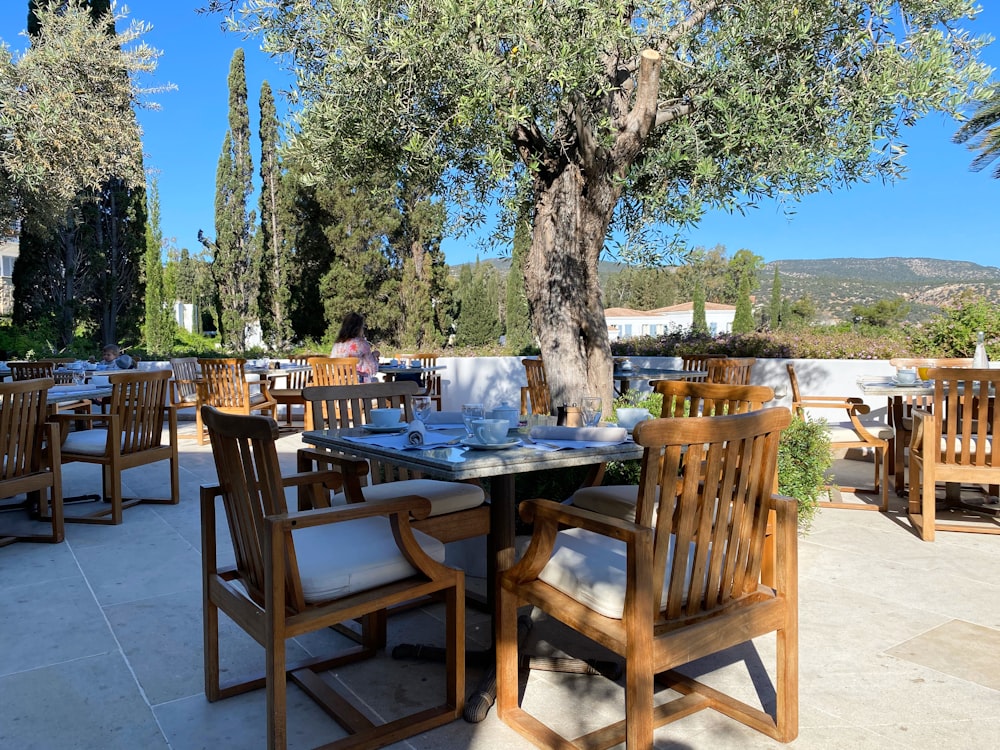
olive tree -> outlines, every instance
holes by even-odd
[[[315,180],[337,173],[361,174],[369,165],[392,160],[433,180],[462,220],[477,206],[504,199],[516,210],[518,194],[533,196],[533,239],[524,264],[526,294],[556,403],[598,389],[610,404],[612,363],[598,280],[598,262],[611,231],[641,234],[657,226],[673,229],[691,224],[708,206],[736,210],[767,197],[789,198],[873,178],[894,179],[903,173],[902,128],[932,110],[957,111],[989,73],[975,56],[984,43],[959,26],[975,14],[973,0],[565,0],[530,2],[427,0],[416,4],[357,0],[256,0],[236,11],[234,2],[214,0],[212,9],[232,9],[231,24],[262,36],[265,49],[290,61],[300,108],[292,149],[309,154]]]

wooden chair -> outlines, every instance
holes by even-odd
[[[0,529],[0,547],[15,541],[43,541],[57,543],[64,540],[63,504],[59,439],[56,424],[46,421],[47,410],[46,401],[48,389],[54,384],[50,378],[0,383],[0,438],[3,448],[0,465],[0,498],[10,498],[25,494],[27,498],[25,504],[31,516],[50,523],[48,533],[36,533],[31,522],[25,519],[23,527],[18,520],[12,528]]]
[[[696,355],[681,355],[682,367],[683,371],[707,371],[710,360],[721,358],[725,355],[707,354],[698,354]],[[707,382],[707,375],[699,375],[686,378],[689,382]]]
[[[302,389],[311,384],[312,380],[311,370],[298,370],[289,372],[286,376],[286,383],[284,388],[270,388],[270,393],[278,405],[285,405],[285,425],[289,428],[292,424],[292,406],[302,405],[305,429],[311,429],[308,416],[308,408],[302,396]],[[318,356],[312,354],[289,356],[290,363],[296,365],[307,366],[310,358]]]
[[[914,397],[897,396],[890,399],[890,424],[894,429],[895,433],[893,450],[890,454],[890,470],[895,476],[894,484],[897,496],[904,497],[906,493],[904,470],[908,449],[912,436],[912,409],[917,408],[929,408],[932,402],[931,398],[918,396]],[[892,358],[889,363],[894,367],[899,368],[972,367],[972,358]]]
[[[78,462],[96,464],[102,467],[103,498],[111,504],[88,514],[67,516],[67,522],[122,524],[122,510],[141,503],[164,504],[178,504],[180,499],[177,441],[177,412],[167,401],[170,370],[152,370],[112,374],[108,376],[112,391],[107,414],[95,414],[83,416],[56,415],[62,433],[61,463]],[[170,496],[166,499],[140,498],[122,498],[122,471],[158,462],[169,460],[170,482]],[[107,426],[83,431],[69,432],[67,422],[81,418],[95,423],[102,422]],[[167,444],[162,440],[165,420],[168,428]]]
[[[847,487],[839,485],[840,489],[852,492],[879,493],[881,503],[877,506],[860,503],[844,503],[826,500],[820,500],[820,506],[859,510],[877,510],[888,513],[888,487],[890,446],[895,434],[891,426],[877,422],[862,422],[860,416],[870,413],[870,408],[860,398],[833,396],[802,396],[793,364],[786,364],[792,394],[792,410],[801,417],[806,418],[805,410],[831,410],[843,413],[849,419],[837,422],[827,421],[832,449],[865,448],[874,450],[874,488]]]
[[[720,357],[708,359],[708,371],[707,382],[737,385],[749,385],[753,367],[755,363],[755,358],[736,358]]]
[[[660,393],[663,398],[661,417],[679,418],[736,414],[759,410],[775,397],[771,387],[670,380],[655,380],[650,383],[655,392]],[[570,504],[595,512],[634,522],[639,494],[639,485],[598,485],[579,489],[567,500]]]
[[[356,493],[347,492],[346,499],[362,497],[366,502],[400,494],[412,494],[427,498],[432,505],[428,518],[413,522],[413,527],[445,543],[489,534],[489,511],[482,488],[476,484],[423,478],[420,474],[392,464],[372,461],[366,487],[361,485],[362,477],[345,477],[345,485],[349,488],[353,482],[358,485]],[[407,422],[412,419],[410,399],[422,391],[417,383],[410,381],[336,386],[312,386],[303,390],[304,398],[311,407],[313,420],[318,429],[356,427],[369,423],[371,408],[402,408]],[[300,472],[325,465],[330,453],[312,448],[303,448],[298,450],[298,468]],[[314,507],[328,507],[331,499],[325,493],[313,499]]]
[[[773,495],[779,437],[791,419],[787,409],[775,408],[737,415],[649,420],[635,427],[634,438],[643,447],[641,493],[635,522],[627,522],[547,500],[527,500],[520,505],[520,516],[534,525],[531,541],[521,560],[501,574],[497,631],[497,705],[499,718],[540,747],[608,747],[624,741],[630,750],[653,748],[653,729],[709,707],[781,742],[793,740],[798,733],[797,501]],[[520,707],[517,631],[518,607],[524,603],[535,607],[626,659],[625,720],[570,740]],[[774,716],[673,670],[691,661],[729,649],[771,632],[776,633]],[[777,563],[773,587],[760,583],[768,519],[772,510]],[[654,680],[683,695],[654,708]],[[656,524],[652,519],[660,495]],[[530,676],[524,692],[532,689]]]
[[[1000,534],[1000,507],[962,501],[961,484],[988,485],[994,497],[1000,484],[1000,460],[994,460],[992,445],[995,436],[1000,435],[1000,413],[994,407],[994,401],[1000,382],[1000,370],[964,368],[931,368],[929,375],[934,381],[934,396],[931,408],[915,408],[912,413],[913,425],[909,459],[910,474],[908,511],[912,524],[924,541],[934,541],[936,531],[959,531],[979,533]],[[948,483],[941,513],[936,510],[936,485],[941,482]]]
[[[455,720],[463,711],[465,656],[464,573],[443,565],[444,546],[410,527],[410,517],[424,517],[430,504],[420,497],[396,495],[379,502],[359,503],[303,513],[288,510],[284,487],[302,488],[331,479],[331,471],[281,477],[276,449],[277,423],[268,417],[231,415],[204,405],[202,418],[208,428],[220,485],[201,489],[205,694],[210,703],[266,686],[267,748],[285,749],[287,716],[286,683],[291,679],[350,734],[323,748],[374,748],[393,743]],[[312,656],[297,664],[286,663],[285,641],[367,614],[377,614],[394,605],[432,594],[443,595],[446,605],[446,673],[443,703],[377,725],[368,717],[372,713],[319,674],[375,655],[370,644],[353,645],[332,655]],[[266,674],[224,685],[220,683],[219,610],[265,648]],[[218,567],[216,499],[220,495],[235,554],[235,567]],[[381,683],[405,695],[403,703],[430,701],[425,684]],[[345,474],[356,470],[357,459],[333,458]]]
[[[521,415],[529,414],[528,402],[530,398],[530,414],[539,415],[552,415],[552,411],[550,390],[548,386],[544,364],[541,359],[522,359],[528,386],[521,389]]]
[[[422,381],[424,391],[424,395],[428,395],[436,405],[436,410],[441,411],[442,395],[442,379],[440,371],[430,370],[424,374]],[[423,367],[433,367],[437,365],[438,361],[438,355],[434,353],[418,352],[414,358],[418,360]]]
[[[359,384],[357,367],[358,359],[351,357],[337,358],[331,357],[315,356],[308,358],[308,363],[312,370],[312,385],[321,386],[346,385]]]
[[[9,362],[8,366],[11,371],[12,381],[43,379],[51,379],[55,385],[72,385],[72,376],[68,373],[55,373],[56,363],[54,359],[23,362]],[[90,414],[92,407],[92,401],[88,399],[70,399],[56,404],[48,410],[53,414],[63,412],[81,414]],[[69,358],[69,362],[76,362],[74,358]],[[78,423],[78,427],[83,427],[82,423]]]
[[[169,360],[173,377],[170,383],[170,402],[175,409],[194,408],[198,434],[194,435],[185,434],[180,436],[189,439],[198,439],[202,431],[200,421],[198,397],[199,393],[198,384],[201,376],[197,357],[186,357],[184,358],[173,358]]]
[[[198,404],[212,406],[225,413],[244,414],[259,412],[275,416],[277,404],[270,394],[266,378],[253,384],[260,389],[253,392],[245,374],[245,358],[224,358],[222,359],[198,359],[201,376],[197,382],[199,390]],[[204,436],[201,418],[202,411],[199,407],[196,417],[197,438],[199,445],[204,444]]]

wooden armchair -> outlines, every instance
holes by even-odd
[[[525,556],[500,576],[499,617],[497,624],[497,705],[499,718],[540,747],[609,747],[624,741],[629,750],[653,748],[653,729],[708,707],[782,742],[793,740],[798,732],[797,501],[772,494],[780,433],[790,422],[788,409],[776,408],[738,415],[649,420],[634,429],[635,441],[643,446],[641,492],[635,522],[629,522],[546,500],[527,500],[520,505],[521,517],[535,525]],[[516,620],[522,603],[536,607],[626,660],[625,719],[571,740],[565,736],[574,712],[564,717],[564,726],[547,725],[521,707]],[[777,641],[773,715],[673,670],[691,661],[737,646],[774,631]],[[760,584],[769,513],[774,511],[774,536],[777,562],[774,586]],[[683,695],[679,698],[654,707],[654,680]],[[523,692],[532,690],[530,674]]]
[[[252,391],[245,373],[245,358],[224,358],[222,359],[197,359],[202,375],[197,382],[199,390],[198,404],[212,406],[225,413],[244,414],[259,412],[275,417],[277,404],[270,394],[266,377],[253,385],[259,386],[259,391]],[[199,445],[204,444],[204,436],[201,418],[202,411],[200,407],[196,416],[197,428],[197,437]]]
[[[431,370],[425,373],[422,380],[422,384],[424,388],[424,395],[428,395],[436,405],[436,410],[441,411],[442,395],[442,379],[440,371]],[[437,365],[438,359],[438,354],[423,352],[418,352],[415,357],[423,367],[433,367]]]
[[[650,384],[663,398],[661,416],[674,418],[719,416],[744,413],[761,409],[764,404],[774,399],[774,393],[771,387],[671,380],[654,380]],[[634,522],[639,493],[639,485],[598,485],[578,489],[569,500],[570,504],[595,512]]]
[[[756,359],[751,357],[738,358],[718,357],[707,360],[708,368],[707,382],[737,385],[749,385],[752,371]]]
[[[521,415],[529,414],[529,399],[530,401],[530,413],[534,415],[552,415],[551,397],[543,360],[527,358],[522,360],[528,385],[521,389]]]
[[[853,492],[876,493],[880,494],[880,504],[876,506],[860,503],[844,503],[826,500],[820,500],[820,506],[859,510],[877,510],[888,513],[888,487],[890,447],[895,434],[891,426],[877,422],[863,422],[860,417],[870,412],[870,408],[860,398],[833,396],[801,396],[798,380],[793,366],[790,362],[786,365],[792,394],[792,410],[804,419],[806,409],[817,410],[831,410],[842,413],[847,417],[847,421],[827,421],[832,449],[861,448],[872,449],[874,453],[874,488],[847,487],[840,485],[841,489]]]
[[[319,386],[348,385],[360,383],[357,368],[358,358],[344,357],[340,358],[316,356],[308,358],[308,363],[312,370],[312,384]]]
[[[303,417],[305,429],[312,429],[309,420],[309,411],[302,395],[302,389],[311,384],[312,380],[311,370],[297,370],[287,372],[285,388],[270,388],[270,393],[278,405],[285,405],[285,425],[289,428],[292,424],[292,407],[298,405],[303,406]],[[308,360],[316,355],[308,354],[289,357],[290,364],[308,366]]]
[[[894,448],[890,455],[890,471],[894,472],[894,487],[899,498],[906,496],[904,469],[906,462],[906,456],[912,436],[912,411],[916,408],[929,408],[932,402],[931,398],[920,396],[896,396],[891,399],[890,423],[895,430]],[[889,363],[895,368],[927,368],[944,367],[953,368],[958,367],[967,368],[972,367],[972,358],[892,358]]]
[[[979,533],[1000,534],[1000,506],[966,501],[961,498],[961,484],[987,485],[994,497],[1000,484],[1000,459],[995,460],[992,451],[993,440],[1000,434],[1000,417],[994,402],[1000,382],[1000,370],[964,368],[932,368],[928,374],[934,381],[934,398],[931,408],[915,408],[912,413],[913,425],[909,459],[909,518],[924,541],[934,541],[936,531],[961,531]],[[940,482],[947,483],[943,507],[939,514],[936,504],[936,485]]]
[[[412,494],[427,498],[431,504],[429,517],[413,522],[413,527],[445,543],[489,534],[489,508],[485,503],[485,493],[478,484],[423,478],[420,474],[389,463],[371,461],[367,486],[361,486],[361,479],[355,476],[345,477],[345,484],[349,489],[352,483],[357,485],[357,492],[347,492],[346,501],[360,497],[367,501],[378,500],[400,494]],[[371,408],[402,408],[407,421],[412,419],[410,399],[421,392],[419,385],[411,381],[386,382],[338,386],[314,386],[304,389],[303,394],[312,411],[312,419],[317,429],[357,427],[368,424]],[[303,472],[327,464],[330,452],[311,448],[298,450],[298,471]],[[313,499],[314,507],[328,507],[331,499],[325,493]]]
[[[0,383],[0,437],[3,447],[0,463],[0,498],[11,498],[24,494],[27,498],[24,504],[31,516],[50,525],[46,533],[36,532],[36,524],[26,518],[23,523],[18,519],[0,529],[0,547],[15,541],[43,541],[57,543],[64,540],[63,502],[59,440],[56,424],[46,421],[47,408],[46,401],[48,389],[54,384],[50,378]],[[0,516],[2,520],[13,520],[5,513]],[[6,503],[2,509],[8,510]]]
[[[41,379],[52,379],[54,384],[63,385],[72,384],[72,376],[67,373],[55,374],[56,361],[50,359],[45,360],[22,362],[9,362],[8,366],[11,371],[11,377],[13,381]],[[69,412],[80,414],[90,414],[92,407],[92,401],[88,399],[70,399],[56,404],[49,409],[50,413]],[[71,357],[68,361],[75,362]]]
[[[96,464],[102,467],[103,495],[110,505],[102,503],[96,511],[80,515],[67,515],[67,522],[122,524],[122,510],[141,503],[178,504],[180,499],[177,441],[177,411],[167,403],[168,381],[172,374],[165,370],[116,373],[108,376],[112,389],[107,414],[93,414],[82,417],[73,415],[56,415],[62,434],[61,463],[78,462]],[[122,498],[122,471],[158,462],[169,460],[170,482],[170,495],[168,499],[145,498]],[[80,418],[107,426],[83,431],[68,432],[68,422]],[[164,421],[168,427],[168,443],[163,443]]]
[[[211,702],[266,686],[267,748],[286,748],[286,680],[294,681],[350,734],[323,748],[376,748],[425,732],[458,718],[463,711],[465,656],[464,573],[443,565],[444,546],[410,527],[410,517],[424,517],[429,502],[419,497],[397,495],[378,501],[302,513],[288,510],[284,487],[305,487],[331,479],[330,471],[281,477],[276,449],[277,425],[270,417],[227,415],[207,406],[202,408],[220,483],[201,490],[205,693]],[[299,664],[286,663],[285,641],[431,594],[443,595],[446,605],[446,671],[443,702],[377,726],[347,691],[339,691],[319,674],[375,655],[370,644],[353,645],[331,655],[311,656]],[[265,648],[266,674],[226,685],[220,683],[219,610]],[[221,569],[218,562],[216,497],[220,496],[236,556],[235,567]],[[425,682],[382,682],[398,694],[400,706],[432,702]],[[355,459],[332,457],[344,473],[354,472]]]
[[[699,354],[695,355],[681,355],[682,371],[708,371],[709,367],[709,362],[714,359],[723,358],[723,355],[705,354]],[[688,382],[706,382],[708,379],[707,375],[687,377]]]

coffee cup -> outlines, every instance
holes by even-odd
[[[371,423],[377,427],[389,427],[400,423],[401,414],[399,408],[377,408],[370,411]]]
[[[896,379],[898,383],[905,384],[910,384],[915,383],[917,375],[916,371],[913,369],[899,369],[897,372]]]
[[[478,442],[485,444],[498,444],[502,442],[506,439],[509,427],[507,419],[477,419],[472,422],[473,435]]]

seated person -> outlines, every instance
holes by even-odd
[[[120,347],[114,344],[108,344],[103,348],[102,357],[102,361],[97,363],[96,370],[125,370],[133,368],[135,364],[131,356],[121,353]]]

